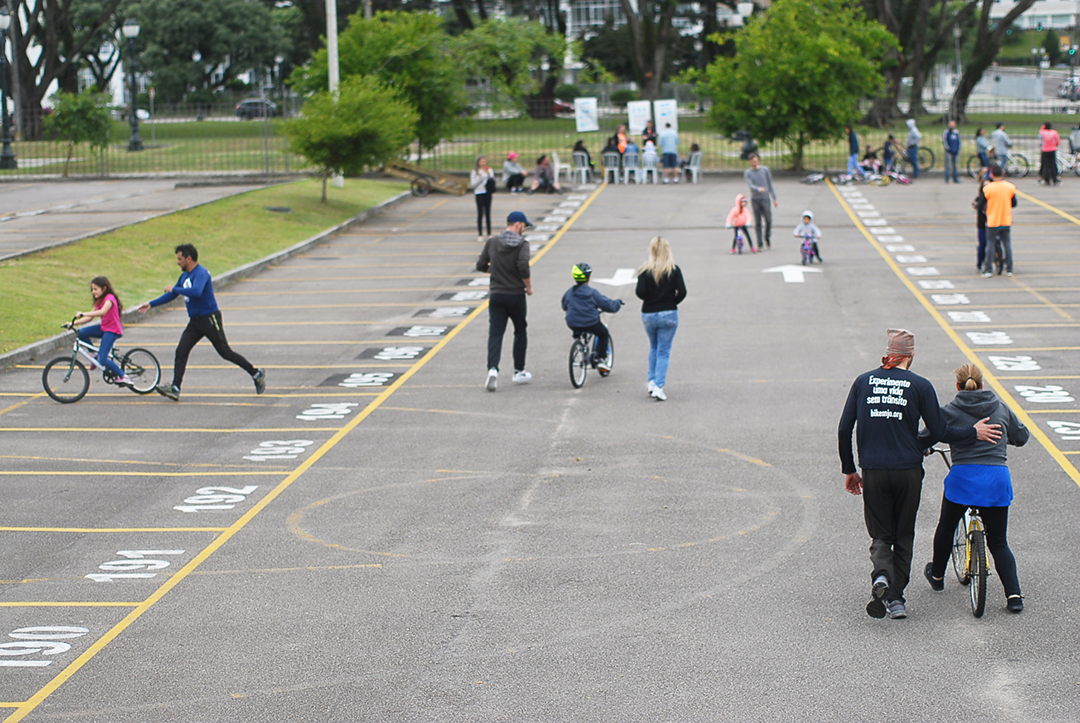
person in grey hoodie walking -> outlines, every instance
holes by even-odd
[[[909,130],[906,141],[907,152],[908,158],[912,168],[911,178],[918,178],[919,174],[918,156],[919,144],[922,136],[916,126],[916,120],[913,117],[905,122]]]
[[[1004,170],[1009,156],[1009,150],[1012,145],[1010,138],[1005,131],[1003,122],[997,122],[995,129],[991,135],[991,141],[993,146],[994,156],[994,163],[998,165]]]
[[[764,245],[771,247],[771,232],[772,216],[769,204],[770,198],[774,207],[779,207],[776,193],[768,167],[760,165],[759,156],[755,153],[750,155],[749,160],[750,167],[744,171],[744,179],[749,186],[751,197],[751,207],[754,217],[758,251],[762,250],[764,237]]]
[[[1004,588],[1008,610],[1015,613],[1022,611],[1024,606],[1014,556],[1007,542],[1008,512],[1013,496],[1011,477],[1007,464],[1007,443],[1019,447],[1027,443],[1030,433],[1011,410],[990,390],[984,389],[981,371],[974,364],[966,364],[955,370],[957,391],[956,398],[941,409],[949,426],[963,427],[985,418],[1005,429],[1007,435],[996,441],[953,442],[951,446],[952,466],[945,480],[939,520],[934,537],[932,561],[925,566],[924,575],[934,591],[944,590],[944,577],[952,549],[954,532],[967,507],[978,507],[986,529],[986,541],[994,560],[996,570]],[[924,431],[918,440],[925,446],[930,446],[930,434]]]
[[[488,238],[475,266],[478,271],[490,274],[489,299],[489,331],[487,364],[488,370],[485,386],[488,391],[496,392],[502,344],[508,320],[514,323],[513,359],[515,372],[512,378],[513,383],[523,384],[531,380],[531,374],[525,370],[527,343],[526,296],[533,294],[530,265],[530,247],[520,234],[532,225],[521,211],[514,211],[508,215],[506,229],[496,236]]]

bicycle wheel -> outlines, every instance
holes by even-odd
[[[154,355],[148,350],[141,348],[133,348],[125,354],[120,364],[123,371],[133,382],[131,389],[136,393],[145,395],[153,392],[160,380],[161,376],[160,364]]]
[[[588,358],[589,354],[586,346],[580,339],[575,339],[570,349],[569,360],[569,368],[570,380],[574,388],[580,388],[584,384],[589,363]]]
[[[1005,172],[1008,177],[1023,178],[1027,176],[1030,169],[1028,159],[1020,155],[1010,155],[1006,161]]]
[[[87,393],[90,383],[90,375],[86,368],[79,360],[67,356],[56,358],[47,363],[42,374],[42,381],[45,392],[54,400],[64,404],[77,402]]]
[[[974,530],[971,534],[971,583],[969,589],[972,610],[974,617],[978,618],[983,615],[985,608],[987,579],[988,575],[984,532],[980,530]]]
[[[958,580],[961,585],[968,585],[970,578],[968,569],[967,548],[967,540],[966,529],[963,518],[961,519],[954,533],[953,545],[951,555],[952,564],[954,572]]]
[[[615,352],[613,339],[609,332],[608,345],[608,353],[606,359],[606,364],[609,370],[597,369],[601,377],[606,377],[610,374],[614,367]]]
[[[967,164],[967,173],[972,178],[977,178],[979,172],[982,168],[982,164],[980,159],[976,154],[969,157]]]
[[[933,169],[936,158],[934,152],[929,148],[919,146],[918,159],[920,168],[920,172],[925,171],[929,171]]]

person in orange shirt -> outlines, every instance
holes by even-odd
[[[982,277],[990,277],[995,255],[1000,251],[1006,276],[1013,276],[1013,262],[1011,244],[1012,208],[1016,206],[1016,188],[1014,184],[1004,180],[1002,167],[994,163],[991,167],[992,181],[984,187],[983,192],[986,198],[986,207],[988,248],[985,256]],[[1003,267],[999,266],[999,276]]]

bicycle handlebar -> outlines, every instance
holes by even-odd
[[[66,323],[62,324],[62,328],[70,330],[74,330],[74,322],[79,318],[80,314],[75,314],[77,315],[73,316],[71,321]]]
[[[936,453],[940,454],[943,460],[950,470],[952,466],[950,459],[946,454],[946,450],[936,447],[931,447],[928,453],[928,457],[929,456],[936,452]]]

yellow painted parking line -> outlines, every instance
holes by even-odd
[[[976,353],[982,353],[1001,354],[1007,352],[1011,353],[1018,352],[1066,351],[1080,351],[1080,347],[1076,346],[1057,346],[1053,347],[1001,347],[990,349],[977,349]],[[980,328],[991,328],[985,325]]]
[[[380,302],[358,303],[328,304],[295,304],[285,305],[231,306],[227,309],[230,313],[249,310],[259,311],[268,310],[342,309],[378,308],[385,307],[407,307],[412,308],[417,306],[417,301],[409,302]],[[486,287],[449,286],[451,287],[432,287],[413,289],[403,289],[381,290],[377,289],[359,290],[353,290],[357,293],[384,293],[397,292],[420,293],[447,293],[471,290],[486,290]],[[450,306],[459,305],[464,302],[457,302],[435,300],[422,303],[429,306]]]
[[[27,602],[0,602],[0,607],[135,607],[141,603],[135,602],[33,602],[29,601]]]
[[[46,396],[46,392],[39,392],[30,397],[30,398],[7,407],[0,410],[0,416],[15,409],[17,409],[35,400]]]
[[[232,525],[223,532],[118,623],[95,641],[88,648],[6,719],[5,723],[16,723],[24,718],[91,660],[113,640],[137,620],[241,530],[374,412],[441,351],[470,323],[488,309],[486,300],[434,345],[430,352],[418,360],[366,407],[316,450],[272,490],[260,499]],[[583,203],[563,228],[531,259],[530,264],[535,264],[565,233],[606,187],[605,182]]]
[[[985,381],[1013,411],[1061,468],[1076,484],[1080,487],[1080,472],[1053,442],[1005,387],[945,319],[940,312],[874,236],[867,229],[830,180],[826,179],[828,186],[855,226],[879,254],[896,276],[908,289],[969,361],[975,364],[982,370]],[[1021,350],[1008,348],[1010,354]],[[997,349],[988,351],[1003,351]]]
[[[217,464],[181,462],[159,462],[139,460],[123,460],[55,457],[22,455],[0,455],[0,459],[18,459],[55,462],[76,462],[102,464],[118,464],[174,467],[217,468],[232,468],[251,469],[243,465]],[[261,466],[258,471],[266,471]]]
[[[68,470],[46,471],[37,470],[29,471],[0,470],[0,476],[88,476],[106,474],[110,476],[151,477],[236,477],[259,476],[279,476],[283,473],[279,471],[227,471],[205,472],[176,472],[87,470],[73,471]]]
[[[1052,205],[1045,202],[1037,198],[1017,189],[1015,194],[1067,220],[1071,223],[1076,225],[1080,225],[1080,219],[1061,210]]]
[[[22,703],[4,702],[0,702],[0,708],[17,708],[21,707],[26,704]]]
[[[70,527],[33,527],[5,526],[0,528],[0,532],[35,532],[88,534],[97,533],[148,533],[197,532],[222,532],[228,529],[224,527],[171,527],[149,528],[92,528]]]
[[[1028,414],[1080,414],[1080,409],[1039,409],[1037,410],[1028,410]]]
[[[345,288],[313,289],[309,290],[281,291],[241,291],[218,294],[218,296],[245,297],[256,297],[267,296],[271,297],[292,296],[332,295],[349,294],[368,294],[382,291],[376,287],[355,288],[347,287]],[[454,278],[458,279],[467,278],[466,273],[449,275],[441,278]],[[455,287],[455,290],[465,290],[469,287]],[[416,291],[429,292],[434,290],[430,288]],[[401,305],[399,304],[383,304],[387,305]]]
[[[340,428],[308,426],[310,427],[233,429],[217,428],[140,428],[72,427],[68,428],[62,427],[0,427],[0,432],[67,432],[90,433],[187,433],[236,434],[259,433],[314,433],[337,432]]]
[[[1080,379],[1080,375],[1020,375],[1016,376],[1010,375],[1005,376],[1000,376],[1001,379],[1010,381],[1017,380],[1039,380],[1043,379],[1060,380],[1071,380]]]
[[[330,321],[300,320],[290,321],[260,322],[229,322],[230,329],[238,327],[268,327],[291,326],[332,326],[378,325],[387,323],[383,321],[368,321],[352,320]],[[137,325],[141,329],[147,328],[178,329],[186,328],[187,324],[141,324]]]

